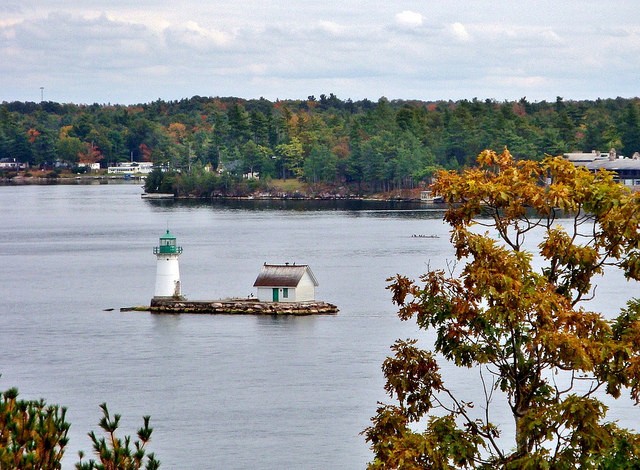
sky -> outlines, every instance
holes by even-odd
[[[0,101],[48,101],[83,104],[132,104],[206,96],[278,99],[300,99],[332,93],[341,99],[440,100],[478,99],[543,101],[574,100],[639,96],[640,78],[640,4],[635,0],[433,0],[411,1],[336,0],[135,0],[0,0]]]

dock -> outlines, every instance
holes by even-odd
[[[177,314],[229,314],[252,315],[331,315],[339,313],[336,305],[321,301],[289,302],[267,302],[249,298],[245,298],[204,301],[196,301],[180,299],[153,297],[147,311],[154,313]]]

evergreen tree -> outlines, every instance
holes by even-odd
[[[620,123],[620,132],[622,140],[622,147],[620,150],[622,154],[630,157],[636,151],[640,152],[640,119],[638,109],[638,105],[632,101],[627,104],[623,118]]]

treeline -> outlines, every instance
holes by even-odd
[[[621,154],[630,156],[640,149],[639,99],[600,99],[593,101],[566,101],[559,97],[553,102],[528,102],[526,98],[513,102],[471,100],[427,102],[380,99],[376,102],[343,100],[331,94],[302,100],[270,101],[265,99],[213,98],[200,97],[135,105],[80,105],[49,102],[5,102],[0,105],[0,159],[11,158],[34,167],[71,166],[99,162],[104,167],[123,161],[150,161],[168,166],[186,175],[204,167],[234,177],[255,174],[262,180],[298,178],[306,182],[347,185],[359,191],[381,191],[414,187],[440,168],[454,169],[470,164],[482,150],[508,148],[515,157],[540,158],[545,154],[556,155],[571,151],[607,151],[613,147]]]

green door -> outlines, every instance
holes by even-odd
[[[274,302],[278,302],[279,300],[279,289],[277,288],[273,288],[272,291],[273,300]]]

